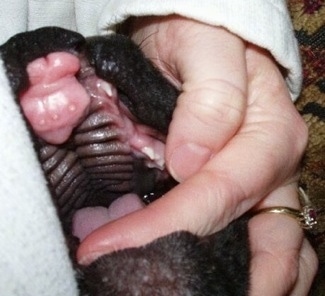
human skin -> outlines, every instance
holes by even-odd
[[[256,210],[272,206],[285,206],[299,208],[296,188],[300,161],[306,145],[308,134],[306,126],[293,105],[282,75],[269,53],[242,40],[224,29],[210,26],[176,16],[137,19],[133,24],[132,37],[141,47],[144,52],[172,82],[182,90],[167,137],[166,160],[168,168],[180,184],[161,199],[142,210],[107,225],[94,232],[83,242],[78,252],[80,262],[88,263],[98,256],[118,249],[143,245],[159,237],[177,230],[186,230],[199,235],[210,234],[222,228],[231,221],[250,209]],[[260,214],[251,219],[249,225],[252,255],[252,284],[251,295],[261,295],[268,291],[268,295],[306,295],[317,268],[317,258],[297,222],[292,218],[282,215]]]

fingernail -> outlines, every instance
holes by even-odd
[[[170,172],[175,179],[180,182],[186,179],[195,173],[207,162],[211,155],[211,151],[206,147],[200,146],[194,143],[187,143],[187,144],[180,146],[174,150],[171,156],[169,163],[169,168]]]
[[[90,264],[104,254],[100,252],[93,252],[95,253],[91,253],[84,256],[79,259],[78,258],[78,263],[81,265],[88,265]]]

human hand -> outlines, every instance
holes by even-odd
[[[115,221],[97,230],[84,241],[79,249],[78,256],[81,261],[87,262],[101,255],[117,249],[140,246],[166,234],[179,230],[187,230],[199,235],[207,235],[219,230],[253,207],[257,209],[272,206],[289,206],[295,208],[299,207],[295,189],[299,164],[307,139],[307,129],[291,101],[281,73],[268,53],[243,41],[225,30],[173,16],[161,18],[145,18],[134,23],[133,39],[140,44],[146,55],[151,58],[167,77],[182,90],[168,134],[166,150],[166,163],[171,173],[181,183],[162,198],[142,210]],[[252,286],[251,295],[261,295],[268,291],[268,295],[306,295],[316,269],[317,261],[314,253],[294,219],[281,215],[260,214],[251,219],[249,227],[252,253]]]

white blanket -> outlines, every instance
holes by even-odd
[[[74,277],[60,225],[46,186],[45,180],[34,152],[27,128],[17,105],[13,98],[8,82],[3,70],[3,66],[1,61],[0,66],[0,187],[0,295],[8,296],[14,295],[31,296],[77,295]]]

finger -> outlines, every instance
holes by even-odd
[[[181,39],[174,57],[179,78],[182,83],[182,92],[178,100],[169,131],[166,148],[166,157],[167,165],[174,178],[180,181],[187,178],[198,170],[211,156],[219,151],[238,129],[245,115],[246,99],[246,76],[245,47],[243,42],[237,37],[223,29],[208,27],[192,37],[185,40]],[[210,45],[202,46],[208,39]],[[194,160],[189,162],[188,159]]]
[[[294,287],[290,294],[290,295],[295,296],[307,296],[314,278],[317,271],[318,263],[318,259],[316,254],[314,250],[310,244],[307,239],[304,239],[302,248],[300,253],[299,268],[298,278]]]
[[[266,290],[269,296],[288,295],[297,281],[299,272],[299,258],[303,240],[303,232],[298,222],[291,217],[285,215],[277,214],[264,213],[255,216],[250,221],[249,225],[252,256],[251,265],[251,288],[250,295],[264,295]],[[297,192],[294,184],[290,184],[274,191],[267,199],[267,206],[284,206],[295,208],[299,208]],[[264,203],[262,207],[266,206]]]

